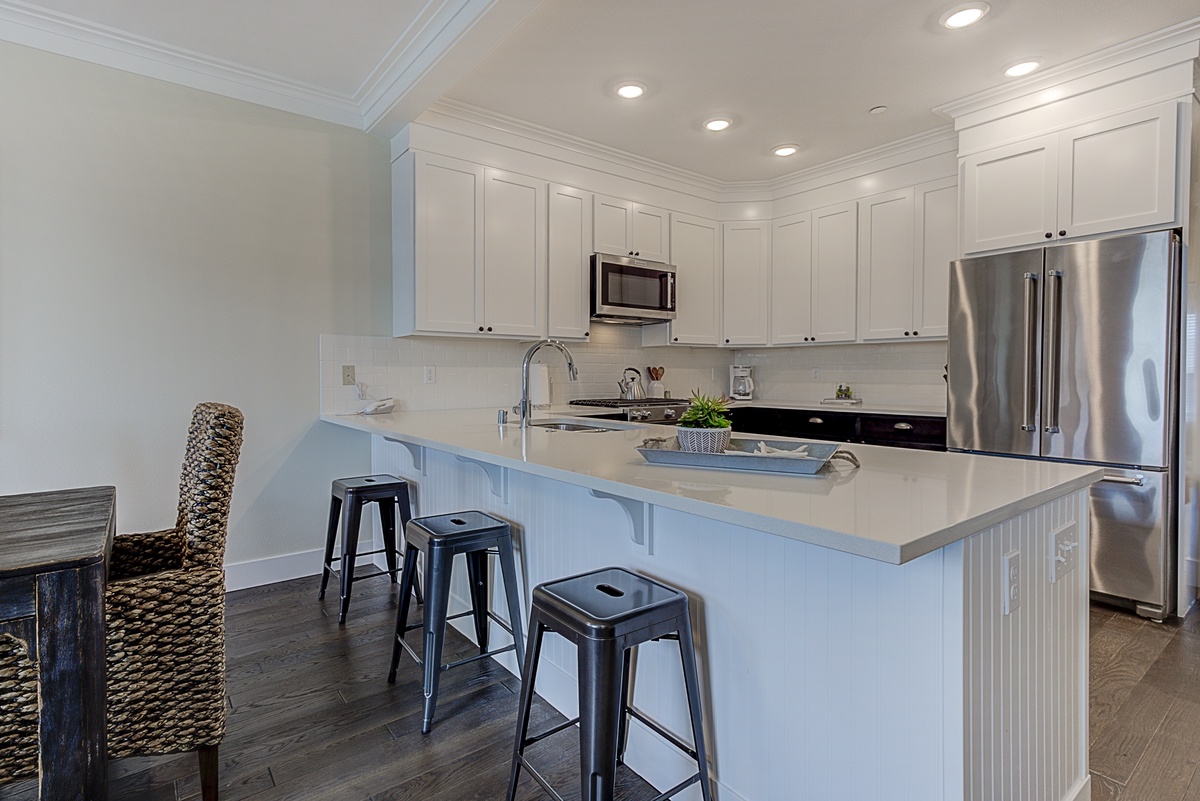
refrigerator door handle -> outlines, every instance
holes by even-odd
[[[1109,482],[1118,484],[1122,484],[1138,486],[1144,486],[1145,482],[1145,477],[1139,473],[1131,477],[1106,475],[1100,480],[1103,482]]]
[[[1047,382],[1046,402],[1044,411],[1046,422],[1045,433],[1060,433],[1061,429],[1059,424],[1061,340],[1062,270],[1047,270],[1048,286],[1046,334],[1049,339],[1046,370]],[[1055,290],[1050,294],[1051,287]]]
[[[1033,372],[1037,362],[1036,345],[1036,287],[1037,275],[1032,272],[1024,272],[1024,346],[1023,350],[1024,366],[1023,372],[1024,380],[1022,409],[1023,413],[1021,430],[1028,432],[1035,432],[1038,426],[1035,421],[1037,399],[1034,394],[1036,382]]]

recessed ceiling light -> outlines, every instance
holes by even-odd
[[[878,115],[884,113],[888,110],[887,106],[883,105],[879,105],[869,109],[869,113],[873,115]]]
[[[1041,65],[1039,61],[1034,59],[1025,59],[1009,66],[1005,69],[1004,74],[1009,77],[1021,77],[1035,72]]]
[[[634,99],[643,95],[647,89],[646,85],[638,82],[624,82],[616,87],[615,91],[621,98],[628,99]]]
[[[991,8],[987,2],[972,2],[956,6],[943,14],[939,20],[940,24],[949,29],[954,30],[964,28],[976,23],[984,17]]]
[[[718,117],[709,119],[704,122],[705,129],[712,132],[719,132],[728,129],[732,124],[732,120],[726,117]]]
[[[785,157],[793,155],[799,151],[799,146],[795,144],[782,144],[775,147],[772,151],[774,155],[781,157]]]

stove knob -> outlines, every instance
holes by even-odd
[[[664,412],[664,419],[672,420],[676,418],[677,414],[676,409],[666,409]]]

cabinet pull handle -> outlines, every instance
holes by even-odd
[[[1144,475],[1138,474],[1132,477],[1116,476],[1105,475],[1100,481],[1107,482],[1127,485],[1144,486]]]
[[[913,430],[913,426],[910,424],[902,422],[894,424],[893,428],[896,430],[905,431],[909,431]]]
[[[814,424],[824,424],[825,421],[819,417],[810,417],[808,422]]]

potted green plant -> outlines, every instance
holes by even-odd
[[[692,394],[690,406],[679,419],[677,429],[678,442],[681,450],[693,452],[714,453],[723,453],[731,441],[731,425],[728,416],[730,399],[722,395],[704,395],[697,389]]]

